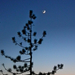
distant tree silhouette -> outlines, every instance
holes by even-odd
[[[4,56],[6,57],[4,58],[8,58],[15,63],[19,62],[23,62],[25,64],[23,66],[19,65],[20,66],[13,65],[13,69],[17,70],[16,71],[16,73],[12,72],[12,69],[11,68],[7,69],[5,67],[4,62],[2,65],[5,69],[5,70],[9,72],[13,75],[21,74],[26,72],[29,71],[29,74],[27,75],[52,75],[50,74],[54,75],[56,72],[58,70],[63,68],[63,64],[59,64],[56,66],[54,66],[52,72],[45,73],[39,72],[39,74],[37,74],[32,70],[33,64],[32,59],[32,55],[33,51],[36,51],[38,47],[39,44],[42,44],[43,39],[46,35],[46,31],[43,31],[43,35],[42,36],[39,40],[35,39],[34,38],[32,42],[32,38],[36,36],[37,32],[32,32],[33,20],[37,19],[36,18],[36,16],[34,15],[32,10],[30,10],[29,15],[30,20],[27,21],[29,22],[24,25],[26,26],[24,26],[22,31],[21,32],[17,32],[18,36],[22,38],[23,40],[29,44],[28,48],[26,45],[26,47],[22,45],[22,42],[18,43],[17,42],[15,38],[16,37],[12,37],[13,44],[14,42],[16,46],[17,45],[18,45],[23,48],[21,49],[23,50],[19,51],[20,55],[19,55],[15,58],[13,58],[9,56],[5,55],[4,50],[1,50],[1,55]],[[23,60],[21,59],[21,55],[28,55],[31,57]],[[7,74],[3,74],[3,70],[0,70],[0,72],[4,75],[9,75]]]

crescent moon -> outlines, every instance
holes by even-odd
[[[46,12],[46,10],[44,10],[43,13],[44,15]]]

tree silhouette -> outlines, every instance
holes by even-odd
[[[54,66],[52,72],[45,73],[39,72],[39,74],[37,74],[32,70],[33,64],[32,59],[32,55],[33,51],[36,51],[38,47],[39,44],[42,44],[43,39],[46,35],[46,31],[43,31],[43,35],[42,36],[39,40],[35,39],[32,40],[32,38],[36,36],[37,32],[32,32],[33,20],[37,19],[36,18],[36,16],[34,15],[32,10],[30,10],[29,15],[30,20],[27,21],[29,22],[24,25],[26,26],[24,26],[22,31],[21,32],[17,32],[18,36],[24,40],[24,41],[28,43],[29,46],[27,47],[26,45],[26,47],[22,45],[22,42],[18,43],[17,42],[15,38],[16,37],[12,37],[13,44],[14,42],[16,46],[17,45],[18,45],[23,48],[21,49],[23,50],[19,51],[20,55],[19,55],[15,58],[13,58],[9,56],[5,55],[4,50],[1,50],[1,55],[5,56],[5,58],[8,58],[15,63],[19,62],[23,62],[25,64],[23,66],[19,65],[20,66],[13,65],[13,69],[17,70],[16,71],[16,73],[12,72],[12,69],[11,68],[7,69],[6,69],[4,64],[1,65],[5,68],[5,70],[9,72],[13,75],[21,74],[26,72],[29,71],[29,75],[52,75],[50,74],[54,75],[56,72],[58,70],[63,68],[63,64],[59,64],[56,66]],[[21,59],[21,55],[27,55],[31,57],[28,58],[23,60]],[[4,75],[9,75],[7,74],[3,74],[3,72],[1,69],[0,72]]]

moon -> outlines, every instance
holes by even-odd
[[[46,10],[43,10],[43,14],[47,13],[46,12]]]

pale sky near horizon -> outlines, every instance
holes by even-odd
[[[36,73],[43,72],[47,72],[52,71],[53,67],[54,66],[58,64],[64,64],[64,66],[62,70],[58,70],[56,74],[54,75],[75,75],[75,0],[35,0],[37,1],[33,0],[0,0],[0,50],[3,49],[5,50],[5,54],[10,56],[15,57],[18,55],[19,55],[19,50],[21,50],[22,49],[18,46],[14,46],[16,45],[12,42],[12,38],[14,35],[19,43],[21,39],[17,36],[17,32],[22,30],[24,25],[28,22],[29,18],[29,10],[33,10],[33,12],[36,16],[37,17],[34,21],[33,31],[35,31],[37,32],[37,36],[35,36],[39,39],[42,35],[42,33],[45,29],[47,33],[47,34],[43,41],[41,45],[39,45],[38,50],[34,51],[33,54],[33,60],[34,64],[33,69]],[[14,63],[4,57],[0,54],[0,69],[2,69],[4,70],[1,64],[4,63],[5,63],[7,69],[8,68],[12,68],[12,67]],[[48,11],[44,14],[41,12],[44,10]],[[25,58],[24,56],[23,58]],[[18,64],[20,64],[19,62]]]

